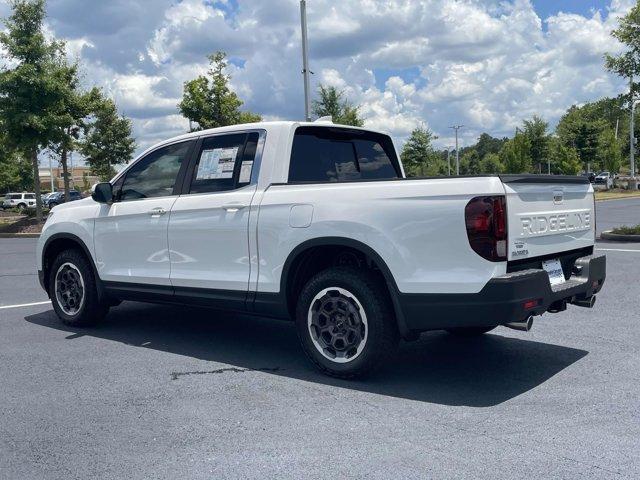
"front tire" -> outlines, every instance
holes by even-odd
[[[49,292],[54,310],[64,324],[81,327],[93,325],[101,321],[107,313],[109,308],[105,303],[99,301],[95,279],[92,268],[84,254],[74,249],[62,251],[55,259],[50,270],[49,281]]]
[[[398,334],[388,294],[381,282],[368,272],[348,267],[334,267],[318,273],[307,282],[299,296],[296,312],[296,327],[301,344],[306,354],[319,370],[328,375],[345,379],[365,376],[381,365],[394,352],[398,342]]]

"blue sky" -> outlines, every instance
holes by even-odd
[[[595,10],[600,10],[604,11],[609,4],[609,2],[602,0],[533,0],[532,2],[535,9],[539,16],[543,19],[556,14],[560,11],[588,16]]]
[[[495,136],[512,135],[516,127],[536,113],[546,119],[553,128],[568,106],[624,92],[626,83],[603,69],[603,53],[620,51],[621,47],[609,34],[636,0],[307,0],[313,89],[321,83],[342,89],[350,101],[359,106],[366,126],[387,131],[401,144],[418,124],[429,126],[439,138],[436,142],[440,147],[454,142],[449,124],[465,124],[460,136],[463,145],[472,143],[483,131]],[[229,53],[231,84],[250,110],[261,113],[265,119],[302,119],[303,107],[298,0],[111,0],[107,1],[48,0],[47,30],[66,40],[69,54],[81,60],[85,85],[97,85],[117,101],[120,111],[132,118],[139,151],[161,140],[185,132],[189,123],[176,112],[184,82],[207,71],[207,54],[219,49]],[[0,0],[0,16],[10,12],[6,0]]]

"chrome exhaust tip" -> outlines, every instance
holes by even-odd
[[[571,303],[574,305],[586,308],[593,308],[596,302],[596,295],[591,295],[593,296],[583,299],[574,299]]]
[[[532,328],[533,320],[533,315],[529,315],[525,320],[517,322],[511,322],[504,325],[505,327],[516,330],[528,332]]]

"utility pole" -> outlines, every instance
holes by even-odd
[[[49,154],[49,160],[50,178],[50,182],[51,192],[54,192],[54,179],[52,165],[52,161],[51,154]]]
[[[456,160],[456,175],[458,176],[460,175],[459,166],[459,158],[458,137],[458,131],[459,129],[464,127],[464,125],[455,125],[450,127],[451,128],[455,130],[455,138]]]
[[[448,172],[448,176],[451,176],[451,171],[450,152],[452,147],[451,146],[447,146],[447,156]]]
[[[310,110],[311,110],[310,93],[310,74],[308,62],[308,46],[307,31],[306,8],[306,0],[300,0],[301,24],[302,42],[303,69],[305,104],[305,121],[311,121]]]

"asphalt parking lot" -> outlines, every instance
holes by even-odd
[[[48,304],[13,306],[47,301],[35,274],[34,239],[0,239],[0,478],[132,478],[532,478],[640,478],[640,321],[640,244],[597,243],[608,256],[608,279],[594,310],[572,307],[563,314],[538,317],[531,332],[525,334],[501,327],[480,339],[460,340],[438,332],[423,335],[420,341],[402,345],[398,357],[370,380],[353,382],[333,380],[317,373],[304,358],[292,325],[284,322],[181,307],[153,306],[127,302],[114,309],[103,326],[79,330],[61,325]],[[597,203],[599,230],[616,224],[640,222],[640,199]]]

